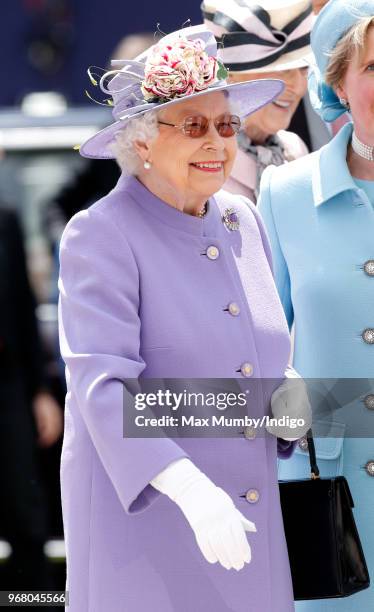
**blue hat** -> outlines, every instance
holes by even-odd
[[[332,122],[346,111],[334,91],[325,81],[325,75],[331,53],[339,41],[348,31],[354,25],[362,18],[374,16],[374,0],[330,0],[321,11],[316,20],[311,35],[311,45],[314,53],[316,64],[309,69],[308,85],[311,102],[314,109],[325,122]]]

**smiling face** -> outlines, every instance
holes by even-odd
[[[356,133],[359,139],[363,142],[374,147],[374,26],[370,26],[367,32],[365,45],[361,57],[357,50],[347,65],[347,69],[341,82],[340,86],[335,89],[339,97],[346,99],[349,103]]]
[[[261,143],[270,135],[276,134],[281,129],[286,130],[289,126],[292,118],[300,101],[305,94],[307,89],[307,68],[295,68],[297,69],[260,73],[234,74],[230,77],[230,82],[235,82],[262,79],[267,78],[282,79],[285,83],[285,89],[277,99],[250,116],[245,123],[246,131],[249,137],[255,142]]]
[[[236,135],[224,138],[219,135],[213,121],[225,113],[236,114],[230,110],[229,98],[222,92],[215,92],[173,105],[160,111],[158,117],[160,121],[180,126],[188,117],[203,116],[210,120],[207,134],[198,138],[191,138],[175,127],[159,124],[159,133],[156,139],[147,143],[138,142],[135,146],[143,161],[147,160],[152,164],[150,169],[139,173],[138,177],[148,189],[165,201],[187,212],[199,210],[208,198],[220,189],[231,172],[237,150]]]

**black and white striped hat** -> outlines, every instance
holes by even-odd
[[[249,0],[204,0],[201,6],[205,25],[215,34],[218,46],[218,57],[232,73],[277,71],[306,66],[312,61],[312,55],[310,45],[310,34],[315,18],[310,0],[263,0],[259,2],[253,2]]]

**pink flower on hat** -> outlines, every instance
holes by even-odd
[[[161,43],[154,46],[146,62],[144,71],[145,77],[141,86],[145,101],[166,101],[204,90],[217,80],[217,74],[220,66],[216,59],[205,52],[205,43],[202,39],[190,40],[180,37],[175,42]]]

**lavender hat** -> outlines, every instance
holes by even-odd
[[[112,66],[123,66],[107,72],[97,81],[91,76],[91,81],[110,97],[108,103],[113,109],[114,122],[91,137],[80,146],[80,154],[85,157],[106,159],[115,157],[110,148],[115,140],[115,134],[134,118],[158,108],[163,108],[186,100],[218,91],[226,91],[236,110],[242,118],[250,115],[275,99],[284,89],[283,81],[276,79],[264,79],[232,84],[226,82],[227,70],[217,58],[217,45],[213,34],[203,24],[185,28],[167,35],[134,60],[112,60]]]

